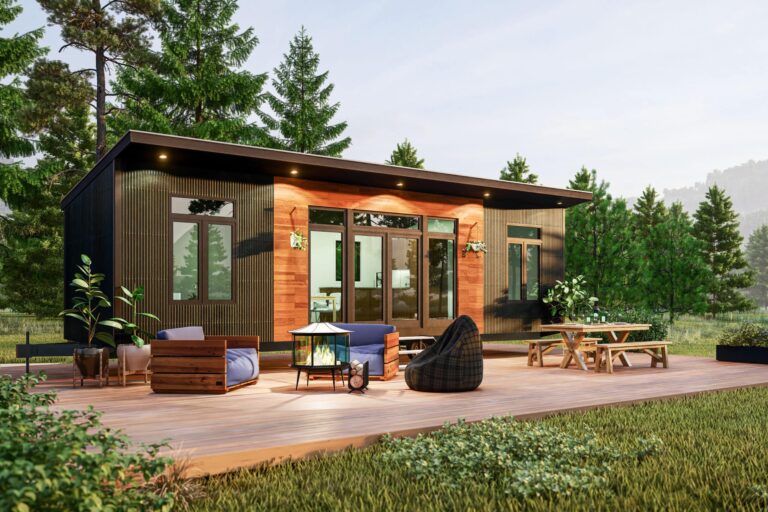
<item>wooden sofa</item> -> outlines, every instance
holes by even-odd
[[[202,339],[157,339],[151,341],[152,366],[151,389],[157,393],[185,393],[222,394],[258,382],[258,374],[255,378],[227,386],[228,367],[227,349],[239,349],[252,348],[259,352],[259,336],[206,336]]]

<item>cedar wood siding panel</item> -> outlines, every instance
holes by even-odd
[[[94,271],[105,274],[105,279],[102,284],[102,289],[108,293],[114,286],[113,218],[114,190],[113,170],[114,166],[109,164],[64,208],[64,295],[65,307],[71,307],[73,296],[73,289],[68,285],[81,262],[80,254],[86,254],[92,259]],[[68,341],[86,342],[86,336],[81,324],[73,319],[64,317],[64,336]],[[101,317],[106,318],[111,316],[111,311],[105,311]]]
[[[306,236],[309,232],[308,219],[309,206],[325,207],[453,218],[458,219],[457,248],[457,315],[465,314],[473,317],[482,333],[483,327],[483,255],[464,255],[461,250],[469,239],[479,238],[483,232],[483,209],[482,200],[387,189],[275,177],[275,277],[274,300],[276,305],[275,318],[275,334],[277,342],[290,339],[288,331],[307,324],[309,320],[309,252],[290,248],[290,232],[299,228]],[[428,334],[441,334],[443,327],[435,333],[426,325],[422,328],[397,329],[406,334],[421,332]]]
[[[121,189],[118,236],[121,253],[119,264],[120,283],[129,288],[142,284],[146,289],[146,299],[141,307],[160,316],[162,329],[201,324],[208,335],[260,335],[264,341],[273,340],[273,270],[272,247],[273,213],[273,186],[270,177],[208,170],[173,173],[156,170],[134,170],[121,172],[117,179]],[[231,303],[172,302],[171,266],[172,262],[170,204],[172,196],[212,198],[234,201],[236,222],[233,239],[234,285],[235,300]],[[122,307],[118,306],[118,313],[123,313]]]
[[[485,208],[485,239],[488,251],[485,260],[484,295],[485,311],[485,335],[495,335],[517,333],[528,331],[537,331],[542,317],[547,313],[541,303],[521,302],[513,303],[507,302],[507,265],[506,226],[510,224],[535,225],[542,228],[542,240],[540,277],[540,283],[543,295],[554,284],[555,280],[562,279],[564,272],[564,257],[565,209],[536,209],[512,210],[493,208]]]

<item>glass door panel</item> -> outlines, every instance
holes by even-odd
[[[392,301],[392,318],[415,320],[419,318],[419,267],[418,262],[419,258],[418,239],[392,236],[391,241],[391,279]]]
[[[342,321],[341,315],[342,307],[344,269],[343,248],[343,235],[339,232],[311,231],[309,248],[310,252],[310,322],[335,322]]]
[[[539,300],[539,278],[540,256],[540,247],[537,245],[527,245],[526,250],[526,299],[533,301]]]
[[[508,279],[508,300],[522,300],[522,244],[514,243],[508,243],[508,267],[507,271]]]
[[[455,241],[448,239],[434,239],[429,239],[428,257],[429,301],[429,317],[435,319],[454,318],[454,288],[455,278],[454,273],[455,251]]]
[[[383,295],[383,238],[379,236],[355,235],[354,240],[355,253],[354,262],[355,271],[354,296],[354,320],[360,322],[370,322],[383,321],[383,306],[384,302]]]

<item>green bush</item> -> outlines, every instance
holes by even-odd
[[[383,460],[404,467],[413,478],[435,481],[450,488],[461,487],[469,483],[493,487],[507,494],[519,497],[558,495],[568,495],[604,486],[611,463],[631,457],[642,459],[656,452],[660,444],[658,439],[638,440],[633,450],[620,448],[599,438],[587,428],[574,434],[542,423],[522,422],[506,417],[468,424],[462,421],[427,435],[420,435],[415,438],[383,438]]]
[[[158,450],[166,445],[157,444],[136,446],[125,436],[102,425],[99,418],[100,414],[94,410],[53,412],[50,408],[56,398],[55,392],[33,393],[29,391],[46,377],[41,373],[40,377],[25,377],[15,380],[8,376],[0,376],[0,510],[23,512],[34,510],[69,510],[73,511],[110,510],[170,510],[174,500],[171,495],[158,493],[149,485],[172,461],[158,456]]]
[[[606,320],[610,322],[622,322],[644,324],[651,324],[650,330],[645,331],[633,331],[629,336],[628,341],[659,341],[668,340],[669,328],[669,323],[662,315],[645,309],[618,309],[601,312],[606,315]]]
[[[768,347],[768,328],[762,325],[754,323],[743,323],[737,327],[728,329],[722,332],[717,341],[718,345]]]

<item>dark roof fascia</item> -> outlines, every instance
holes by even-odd
[[[107,169],[114,160],[127,148],[131,141],[131,132],[129,131],[108,151],[80,181],[67,193],[60,203],[62,209],[67,207],[92,181],[98,177],[103,170]]]

